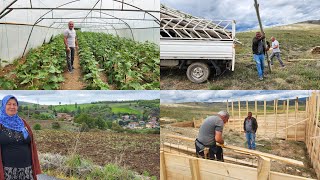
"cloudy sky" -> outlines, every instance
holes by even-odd
[[[73,104],[76,102],[79,104],[84,103],[88,103],[98,101],[111,101],[134,100],[142,100],[140,99],[146,100],[159,99],[160,95],[159,91],[140,91],[136,90],[132,91],[127,91],[123,90],[119,91],[101,91],[87,90],[75,91],[69,90],[51,91],[47,90],[45,91],[41,90],[37,91],[26,90],[18,91],[20,90],[13,91],[9,91],[1,90],[0,93],[0,100],[5,96],[10,94],[16,96],[19,102],[20,101],[35,103],[39,103],[45,105],[57,105],[60,101],[62,105],[63,104]]]
[[[241,31],[253,29],[258,29],[258,23],[256,13],[254,7],[254,0],[182,0],[161,0],[161,3],[169,6],[169,7],[183,11],[198,17],[202,17],[207,19],[224,20],[236,20],[237,24],[237,30]],[[270,26],[290,24],[303,21],[310,20],[316,20],[320,19],[320,1],[318,0],[257,0],[260,5],[260,13],[262,21],[264,26]]]
[[[228,100],[268,100],[280,99],[278,100],[289,99],[298,97],[300,98],[307,97],[314,91],[308,90],[295,90],[291,91],[287,90],[266,90],[268,91],[260,90],[222,90],[218,91],[206,90],[180,90],[176,91],[168,90],[163,90],[160,92],[161,102],[163,104],[173,103],[192,102],[225,102]]]

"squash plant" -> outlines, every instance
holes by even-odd
[[[81,34],[87,42],[91,49],[95,58],[103,69],[107,76],[109,84],[115,84],[118,89],[160,89],[160,70],[159,66],[160,62],[159,51],[159,47],[152,43],[146,42],[142,43],[112,35],[103,33],[82,32]]]
[[[36,89],[34,90],[43,89],[48,90],[55,89],[59,89],[59,84],[64,81],[62,74],[64,67],[66,67],[65,53],[62,34],[54,38],[49,44],[45,44],[40,47],[35,49],[31,49],[26,56],[25,62],[23,64],[19,64],[14,71],[6,75],[6,77],[2,77],[2,84],[1,88],[6,89]],[[9,80],[9,77],[13,77],[11,76],[15,76],[14,80]]]

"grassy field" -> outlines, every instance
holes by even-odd
[[[142,114],[141,110],[137,107],[133,107],[138,103],[111,103],[107,105],[112,108],[112,112],[118,114],[116,113],[121,113],[138,114]],[[75,104],[72,104],[68,105],[57,105],[53,107],[57,110],[66,109],[69,111],[74,111],[78,108],[75,107]],[[94,106],[102,106],[106,104],[78,104],[77,106],[81,108],[86,108]]]
[[[207,103],[197,104],[187,103],[183,104],[179,104],[161,105],[160,118],[166,118],[173,119],[177,121],[189,121],[193,119],[193,118],[198,119],[196,120],[205,118],[210,115],[213,115],[222,110],[227,110],[227,106],[226,102],[224,103],[215,103],[205,104]],[[272,102],[268,102],[266,109],[266,114],[274,114],[274,107]],[[246,116],[247,114],[245,102],[241,102],[241,107],[240,105],[241,112],[241,116]],[[284,109],[283,105],[279,103],[278,106],[278,110],[277,114],[281,114],[286,113],[286,108]],[[257,105],[258,115],[264,115],[264,105]],[[238,114],[239,107],[237,101],[234,104],[234,114],[237,118],[239,113]],[[253,115],[255,115],[255,108],[251,101],[248,107],[249,111],[253,112]],[[305,111],[305,103],[299,102],[299,112]],[[290,104],[289,111],[291,113],[295,111],[294,105]],[[229,101],[229,110],[230,116],[232,113],[231,104]]]
[[[266,34],[268,41],[271,36],[275,36],[279,42],[282,53],[282,59],[286,65],[285,69],[280,68],[279,62],[275,59],[274,60],[273,72],[271,73],[266,69],[267,78],[262,81],[258,80],[256,65],[252,58],[251,45],[252,39],[255,35],[255,31],[238,33],[236,36],[242,44],[236,44],[236,58],[235,71],[233,72],[228,71],[218,77],[213,77],[212,72],[208,82],[201,84],[195,84],[189,81],[186,76],[186,70],[172,69],[161,69],[161,89],[209,89],[213,90],[230,89],[238,90],[239,89],[263,89],[267,90],[276,89],[320,89],[320,73],[319,69],[320,65],[320,54],[315,54],[311,53],[311,49],[320,45],[320,25],[302,24],[298,24],[294,25],[291,25],[266,29]],[[317,59],[315,60],[300,60],[302,59]]]

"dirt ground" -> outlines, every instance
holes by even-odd
[[[311,163],[307,154],[307,150],[304,142],[287,141],[280,139],[266,139],[258,135],[257,134],[256,141],[256,150],[259,151],[276,155],[283,157],[294,159],[304,162],[305,167],[297,167],[293,165],[287,164],[277,161],[272,161],[271,168],[272,171],[311,178],[317,178],[315,172],[311,167]],[[165,138],[165,134],[171,134],[183,136],[192,138],[196,138],[198,133],[198,129],[190,127],[174,127],[169,124],[161,126],[161,134],[160,139],[161,143],[166,142],[182,145],[195,149],[194,144],[195,143],[183,141],[178,141],[175,139],[169,138]],[[229,129],[224,129],[223,135],[224,139],[227,144],[236,146],[241,147],[246,147],[246,142],[245,137],[243,133],[235,132]],[[257,163],[257,158],[253,156],[241,154],[228,149],[224,149],[224,155],[234,158],[246,161],[252,163]]]
[[[79,57],[77,52],[75,52],[74,64],[74,68],[75,68],[71,74],[67,69],[67,66],[65,69],[65,73],[64,71],[63,75],[65,79],[65,80],[61,85],[60,89],[65,90],[79,90],[83,89],[85,85],[83,81],[82,82],[83,77],[81,73],[81,71],[79,61]]]
[[[79,134],[78,132],[59,131],[49,130],[34,131],[38,151],[42,153],[52,153],[64,155],[69,155],[75,152],[84,158],[92,160],[94,163],[102,166],[108,163],[114,163],[128,168],[142,174],[146,170],[150,175],[155,176],[159,179],[160,175],[159,157],[160,157],[159,151],[160,147],[159,140],[159,135],[148,134],[148,135],[129,134],[104,132],[83,132]]]

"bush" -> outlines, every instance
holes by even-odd
[[[80,132],[88,132],[90,130],[89,126],[85,123],[82,123],[80,128]]]
[[[33,127],[34,130],[41,130],[41,125],[37,123],[37,125],[36,123]]]
[[[52,122],[52,128],[55,129],[60,129],[61,127],[59,123],[60,122]]]

